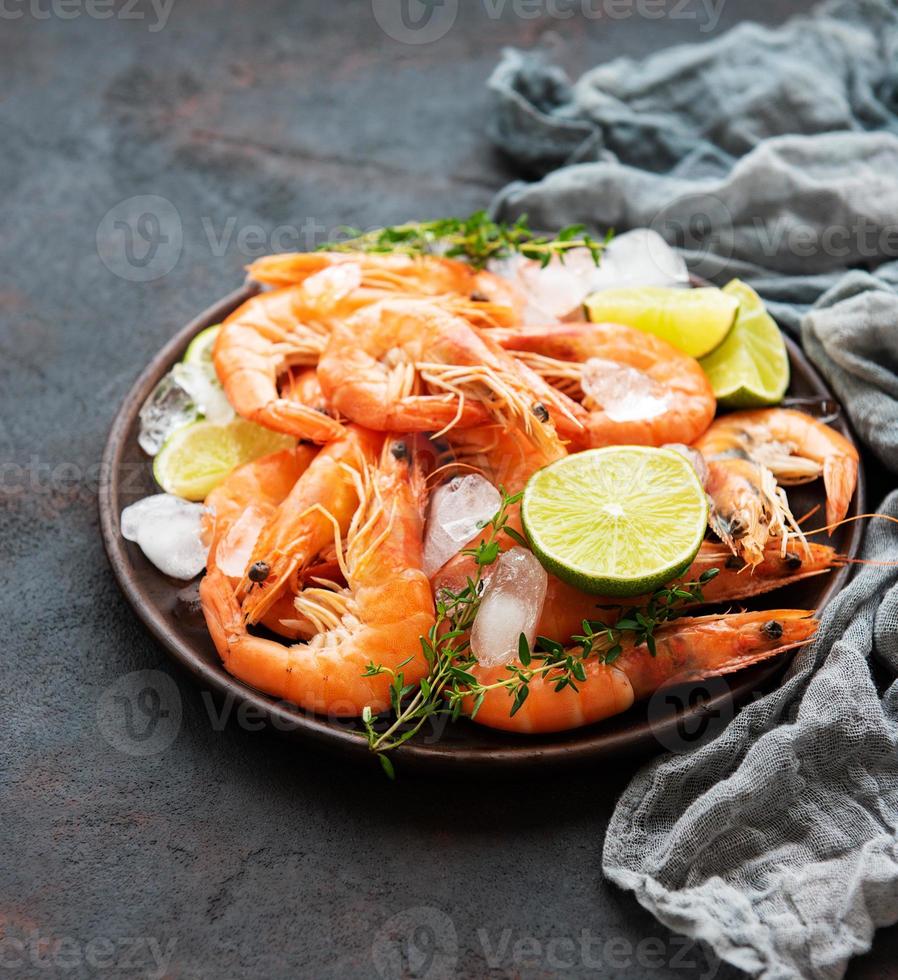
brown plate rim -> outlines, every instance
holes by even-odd
[[[103,454],[97,500],[103,541],[116,581],[137,617],[167,652],[202,684],[219,695],[250,706],[275,730],[311,739],[326,748],[341,750],[358,760],[371,758],[364,741],[336,721],[309,714],[294,706],[279,703],[228,674],[220,663],[212,664],[166,621],[165,615],[142,586],[140,573],[134,566],[120,532],[121,460],[141,405],[160,377],[182,356],[191,339],[201,330],[218,322],[259,289],[249,283],[209,306],[169,340],[141,373],[115,415]],[[622,758],[656,751],[665,744],[665,737],[674,738],[678,725],[732,709],[732,705],[744,702],[785,668],[791,657],[787,653],[744,678],[737,674],[729,676],[724,690],[710,694],[697,705],[624,731],[603,731],[601,724],[574,730],[539,745],[510,734],[507,744],[473,748],[460,744],[449,748],[412,741],[395,751],[397,763],[417,769],[439,770],[454,769],[494,770],[528,768],[546,764],[566,765]],[[822,396],[838,401],[795,342],[784,333],[791,364],[798,364]],[[848,565],[833,572],[821,597],[819,608],[825,607],[845,585],[853,569]],[[858,554],[863,530],[860,522],[853,523],[846,551],[852,558]],[[864,513],[866,478],[860,465],[853,511]],[[843,412],[837,426],[854,443],[854,436]]]

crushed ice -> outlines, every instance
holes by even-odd
[[[235,414],[211,365],[180,363],[172,368],[173,381],[189,394],[198,410],[207,420],[216,424],[225,424],[233,419]]]
[[[460,551],[499,510],[502,500],[497,489],[483,477],[477,474],[456,477],[435,489],[431,496],[424,543],[423,568],[428,577],[432,577],[447,561]]]
[[[651,419],[665,412],[670,405],[670,393],[646,374],[634,368],[601,358],[591,358],[584,363],[581,378],[581,387],[586,397],[603,409],[613,422],[623,422]]]
[[[544,267],[538,262],[515,256],[492,262],[488,267],[491,271],[517,284],[527,301],[523,316],[524,325],[541,325],[548,319],[562,319],[578,313],[587,295],[598,290],[631,286],[652,286],[685,287],[690,283],[684,259],[652,229],[636,229],[613,238],[602,253],[601,261],[598,267],[588,249],[574,249],[564,255],[564,260],[557,256]]]
[[[121,516],[121,533],[125,539],[137,543],[149,561],[165,574],[177,579],[188,580],[198,575],[206,565],[207,549],[201,539],[201,517],[204,506],[169,494],[157,494],[143,499],[125,508]]]
[[[546,571],[530,551],[521,547],[516,547],[500,556],[488,581],[471,631],[471,649],[478,662],[485,667],[502,666],[517,658],[520,634],[524,634],[532,648],[545,601],[548,579]]]
[[[154,456],[159,452],[167,439],[178,429],[201,418],[217,424],[226,424],[234,418],[235,414],[216,375],[211,362],[206,364],[180,362],[161,379],[142,406],[139,415],[140,424],[138,438],[139,445],[149,455]]]
[[[139,414],[140,425],[138,439],[139,444],[146,453],[152,456],[156,455],[170,435],[177,429],[196,420],[199,416],[199,411],[190,394],[175,381],[174,376],[170,373],[164,376],[144,403]]]

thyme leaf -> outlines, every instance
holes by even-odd
[[[483,268],[490,260],[506,258],[516,253],[547,266],[555,255],[563,261],[566,254],[575,249],[587,249],[598,266],[601,254],[613,234],[610,230],[602,241],[589,236],[584,225],[570,225],[551,237],[537,234],[530,229],[526,214],[512,223],[494,222],[483,209],[465,218],[450,217],[427,222],[412,222],[365,232],[352,228],[341,228],[342,239],[322,245],[319,250],[385,253],[396,252],[411,255],[434,254],[463,259],[478,268]]]

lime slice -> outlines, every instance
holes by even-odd
[[[737,299],[714,287],[679,289],[660,287],[622,287],[597,292],[586,298],[585,307],[588,318],[594,322],[610,322],[626,325],[654,335],[687,354],[697,358],[708,354],[720,344],[733,326],[738,309]]]
[[[722,291],[740,301],[740,308],[734,328],[717,350],[701,360],[701,364],[721,405],[730,408],[751,408],[777,404],[782,400],[790,381],[789,359],[781,332],[765,309],[763,302],[754,290],[739,280],[732,280]]]
[[[157,482],[164,491],[193,501],[201,501],[236,467],[260,457],[295,445],[295,439],[239,418],[223,425],[199,421],[176,430],[167,440],[154,460],[153,473]]]
[[[522,522],[534,553],[547,570],[582,590],[606,595],[633,596],[649,592],[682,574],[692,562],[707,531],[707,499],[693,468],[684,457],[670,450],[633,446],[594,449],[565,457],[536,472],[527,483],[521,506]]]
[[[212,366],[212,351],[220,329],[220,324],[206,328],[194,337],[187,349],[183,358],[184,363]]]

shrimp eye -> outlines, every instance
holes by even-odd
[[[774,620],[766,622],[762,627],[762,631],[769,639],[778,639],[782,637],[784,631],[782,623]]]
[[[786,565],[789,569],[796,570],[802,566],[802,560],[800,556],[793,552],[788,552],[785,556],[784,560]]]
[[[532,406],[532,411],[534,415],[539,421],[544,423],[548,422],[550,417],[547,408],[542,403],[538,402]]]
[[[734,555],[729,555],[725,562],[725,567],[730,570],[740,570],[745,567],[745,561],[740,556]]]
[[[484,303],[489,301],[489,297],[483,293],[479,291],[473,291],[470,296],[470,300],[473,302],[477,302]]]
[[[391,452],[394,458],[400,461],[409,459],[409,452],[407,444],[401,441],[397,441],[391,447]]]
[[[264,582],[268,577],[270,570],[270,566],[265,561],[256,561],[250,568],[248,574],[250,581],[257,583]]]

